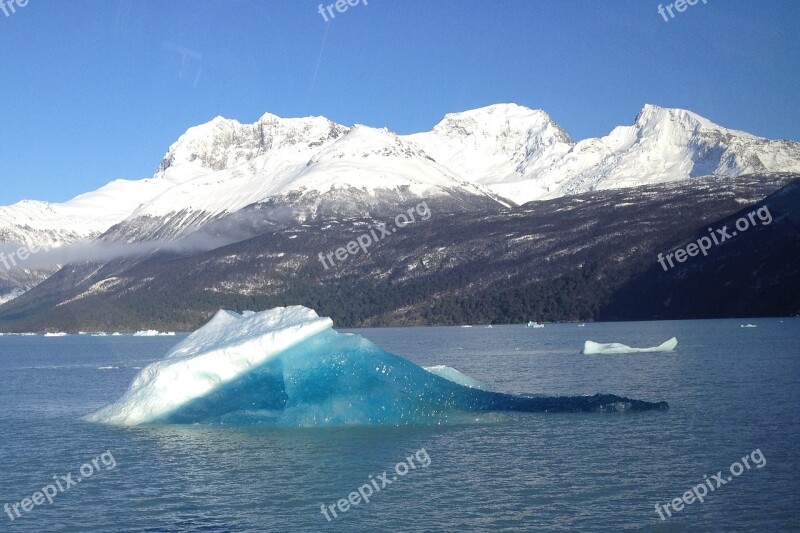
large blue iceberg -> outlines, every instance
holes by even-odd
[[[666,402],[649,402],[608,395],[563,397],[519,396],[485,390],[480,382],[446,367],[435,367],[427,370],[401,357],[387,352],[360,336],[335,332],[331,319],[319,317],[313,310],[295,306],[257,313],[247,312],[242,315],[222,310],[205,326],[188,337],[161,360],[142,370],[121,399],[84,418],[90,421],[116,425],[163,424],[208,424],[301,426],[438,424],[474,420],[476,413],[505,412],[592,412],[662,410],[668,408]]]

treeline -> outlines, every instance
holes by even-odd
[[[585,321],[594,319],[614,288],[598,286],[598,267],[588,267],[552,280],[530,283],[515,287],[521,280],[507,280],[502,283],[507,288],[489,287],[474,294],[456,295],[474,277],[468,272],[411,279],[404,283],[388,283],[376,284],[362,277],[351,276],[334,283],[323,283],[313,277],[300,275],[289,289],[279,294],[245,295],[212,291],[184,291],[179,285],[169,290],[136,292],[123,299],[86,298],[72,304],[61,313],[56,308],[48,317],[48,323],[60,323],[60,329],[72,330],[111,331],[147,329],[194,331],[220,309],[228,309],[240,312],[246,310],[263,310],[278,306],[303,305],[333,319],[336,326],[344,328],[395,325],[456,325],[470,323],[523,323],[529,320],[546,321]],[[47,329],[48,325],[28,322],[25,327]]]

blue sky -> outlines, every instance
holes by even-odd
[[[0,124],[3,130],[0,163],[0,206],[26,198],[62,201],[117,178],[137,179],[152,176],[169,145],[188,128],[220,115],[251,123],[267,111],[283,116],[323,115],[346,125],[361,123],[407,133],[430,129],[446,113],[507,101],[545,110],[576,139],[606,134],[616,125],[631,123],[644,103],[691,109],[720,124],[767,137],[800,140],[800,47],[795,29],[800,26],[800,3],[795,0],[702,0],[666,23],[658,13],[656,0],[367,0],[326,23],[317,11],[320,1],[294,0],[31,0],[8,17],[0,10]]]

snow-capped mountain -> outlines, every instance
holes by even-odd
[[[142,205],[105,237],[127,241],[182,237],[206,223],[236,212],[249,205],[266,202],[299,220],[322,215],[341,215],[352,216],[390,210],[421,199],[436,199],[466,206],[477,204],[510,205],[482,186],[464,179],[447,167],[439,164],[416,145],[387,130],[360,126],[347,128],[320,117],[301,119],[283,119],[267,114],[252,126],[218,118],[207,124],[191,129],[172,146],[163,161],[155,179],[165,179],[176,184]]]
[[[251,125],[220,117],[190,129],[170,147],[153,178],[139,181],[118,181],[62,204],[28,201],[0,209],[0,243],[25,243],[53,247],[102,235],[104,240],[124,242],[158,239],[174,239],[252,205],[271,205],[298,221],[318,216],[363,215],[400,208],[422,198],[460,209],[491,206],[501,207],[589,191],[651,184],[707,175],[735,176],[747,173],[800,172],[800,142],[774,141],[723,128],[689,111],[645,105],[632,125],[618,127],[606,136],[576,142],[544,112],[512,104],[500,104],[461,113],[449,114],[429,132],[400,136],[388,130],[363,126],[345,127],[322,117],[284,119],[268,113]]]
[[[151,200],[156,196],[170,188],[174,184],[167,180],[154,178],[137,181],[116,180],[95,191],[84,194],[64,203],[53,203],[25,200],[11,206],[0,207],[0,244],[5,243],[32,245],[47,249],[98,236],[114,224],[128,217],[135,209]]]
[[[515,105],[500,105],[449,115],[430,132],[412,135],[407,137],[436,159],[474,182],[485,185],[497,194],[520,204],[533,200],[548,199],[595,190],[623,188],[710,175],[736,176],[744,174],[792,171],[800,171],[800,143],[789,141],[773,141],[722,127],[692,112],[680,109],[669,109],[647,104],[639,113],[633,125],[618,127],[604,137],[586,139],[576,143],[544,112]]]
[[[405,137],[418,145],[439,162],[470,181],[490,185],[518,182],[521,177],[533,175],[560,160],[568,153],[574,144],[567,133],[542,110],[534,110],[514,104],[501,104],[465,112],[449,114],[429,132],[410,135]]]
[[[800,144],[788,141],[770,141],[717,125],[689,111],[645,105],[632,125],[615,128],[608,136],[576,142],[543,111],[512,104],[501,104],[449,115],[429,132],[400,137],[388,130],[359,126],[348,128],[321,117],[285,119],[268,114],[252,125],[218,117],[209,123],[190,129],[168,151],[155,177],[175,184],[138,208],[107,236],[115,240],[143,240],[157,238],[176,238],[252,204],[267,203],[298,220],[319,216],[359,216],[389,210],[423,197],[463,208],[492,205],[499,207],[594,190],[635,186],[709,175],[733,176],[756,172],[800,171]]]

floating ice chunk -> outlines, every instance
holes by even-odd
[[[358,335],[338,333],[332,329],[332,320],[318,316],[313,310],[297,306],[241,315],[222,310],[206,325],[177,345],[166,357],[142,370],[121,399],[84,418],[90,421],[119,425],[154,423],[262,424],[292,426],[437,424],[476,419],[468,413],[500,411],[573,412],[636,411],[668,408],[666,402],[648,402],[608,395],[567,397],[515,396],[468,387],[453,380],[469,384],[471,379],[452,369],[430,371],[385,351]],[[447,374],[448,380],[435,372]]]
[[[619,343],[599,343],[588,340],[585,343],[582,353],[586,355],[611,354],[644,353],[642,352],[670,352],[674,350],[678,343],[678,339],[674,337],[655,347],[643,348],[635,348]]]
[[[482,389],[486,390],[488,387],[483,383],[471,377],[466,375],[451,367],[443,365],[438,365],[424,368],[427,371],[457,384],[472,388]]]
[[[133,334],[133,336],[140,337],[168,336],[174,336],[177,334],[174,332],[160,332],[157,330],[142,330],[144,331],[139,331]]]
[[[321,318],[312,310],[300,306],[274,309],[261,314],[249,313],[239,314],[229,311],[220,311],[207,324],[180,343],[162,360],[148,366],[136,377],[130,388],[120,400],[88,417],[89,421],[100,421],[121,425],[134,425],[156,420],[169,414],[193,400],[210,393],[224,383],[231,382],[263,364],[290,347],[332,327],[332,320]]]

